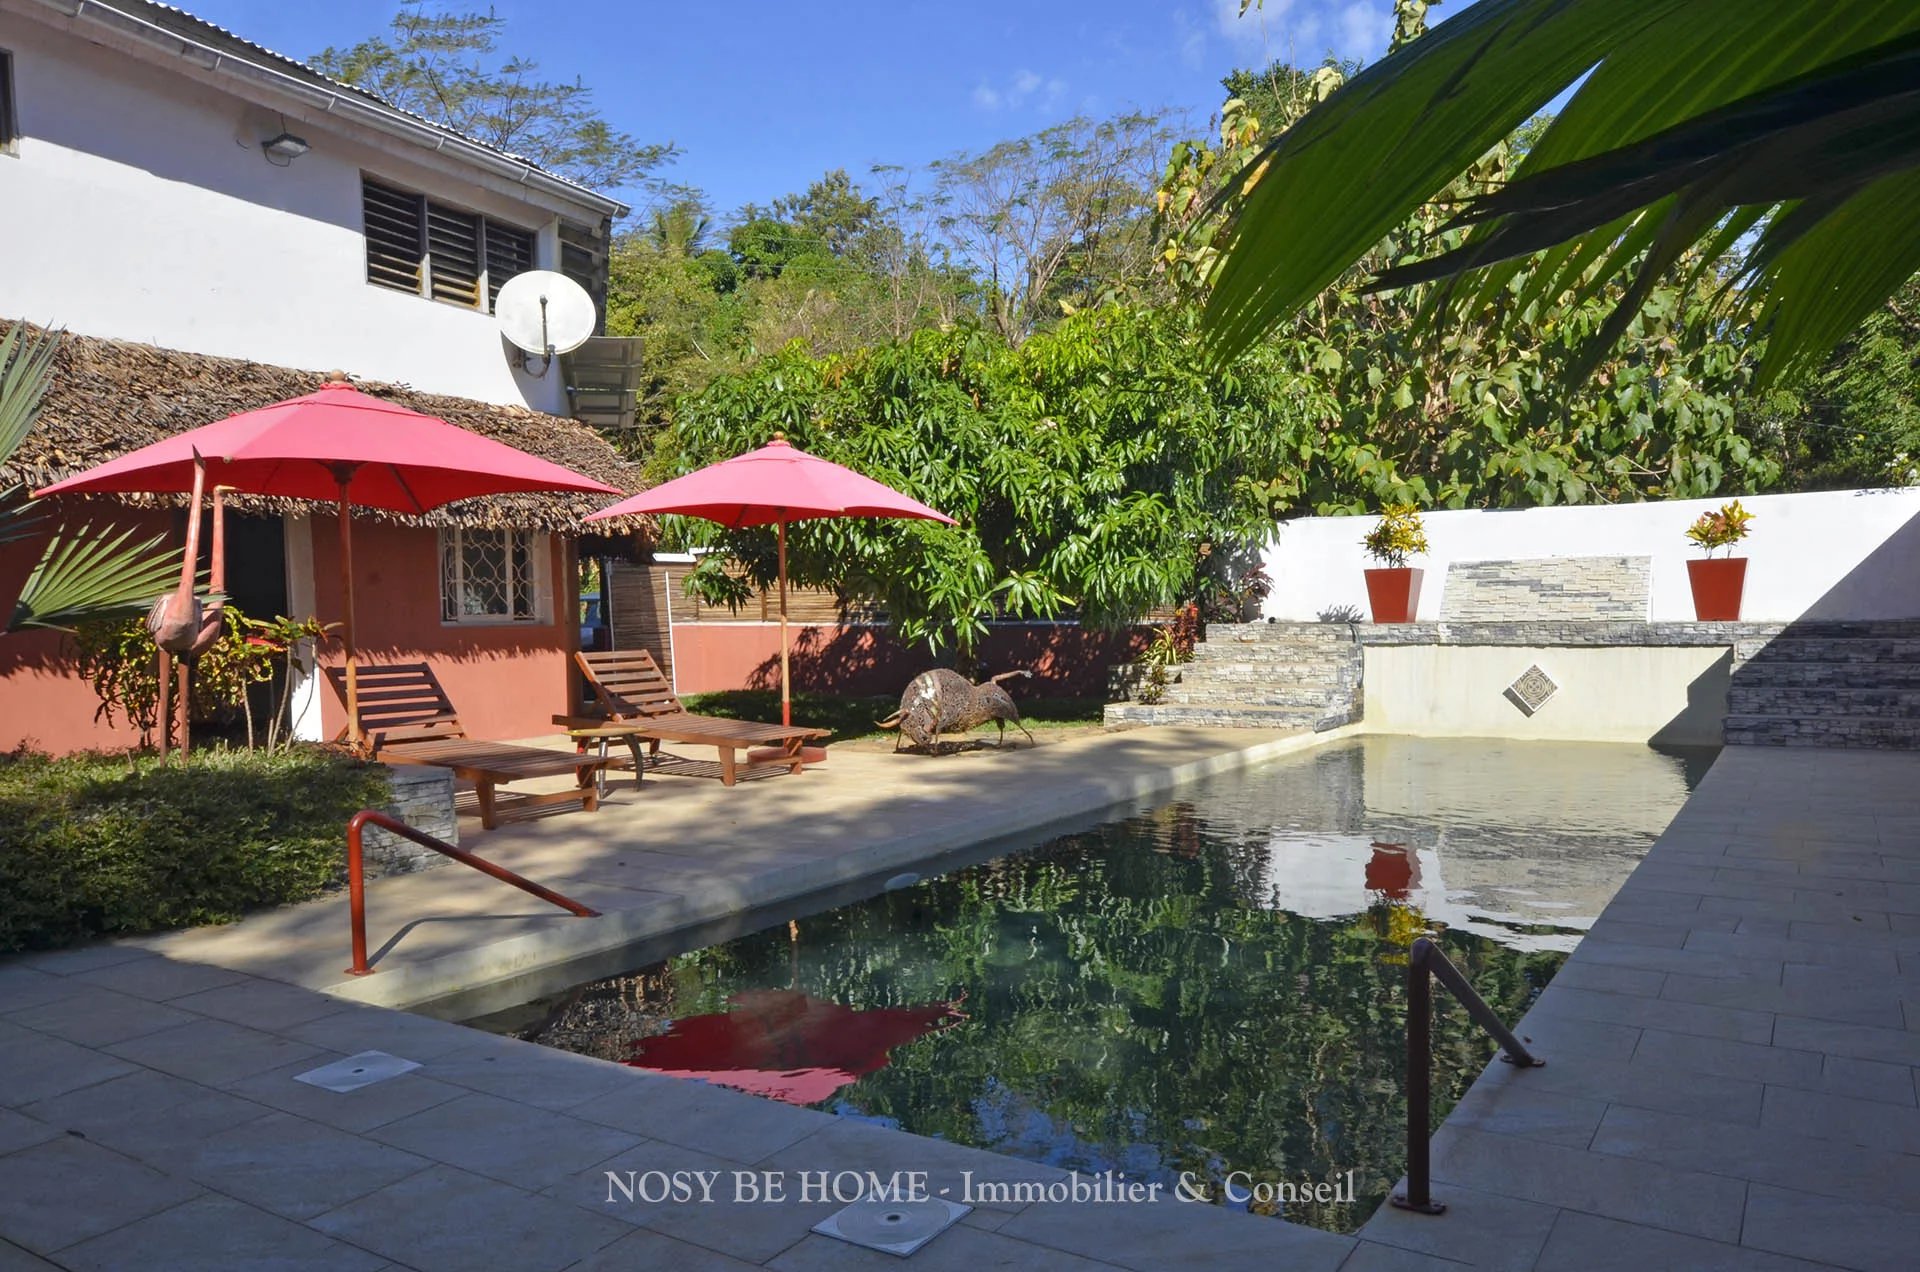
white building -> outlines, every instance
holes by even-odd
[[[528,268],[560,269],[602,295],[608,231],[622,204],[429,122],[174,8],[141,0],[0,0],[0,314],[70,331],[309,370],[341,367],[358,376],[489,402],[570,414],[562,374],[528,375],[499,335],[488,308],[504,277]]]

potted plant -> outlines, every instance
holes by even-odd
[[[1730,555],[1716,558],[1712,555],[1716,549],[1729,548],[1746,537],[1752,516],[1736,499],[1715,511],[1704,512],[1686,532],[1687,538],[1705,551],[1706,558],[1687,562],[1697,620],[1702,621],[1734,621],[1739,619],[1747,559]]]
[[[1427,553],[1428,546],[1419,512],[1413,505],[1387,505],[1375,526],[1361,541],[1368,554],[1381,563],[1381,567],[1364,570],[1374,623],[1412,622],[1416,615],[1423,571],[1406,565],[1409,556]]]

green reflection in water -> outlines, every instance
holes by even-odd
[[[1436,882],[1452,851],[1492,876],[1499,854],[1571,863],[1572,877],[1533,881],[1527,896],[1577,928],[1593,917],[1559,896],[1608,895],[1697,778],[1697,768],[1636,748],[1558,748],[1570,784],[1600,782],[1634,804],[1569,828],[1568,793],[1545,781],[1502,817],[1420,819],[1407,812],[1406,771],[1432,774],[1435,755],[1474,756],[1477,774],[1500,749],[1454,743],[1336,747],[1252,789],[1247,779],[1007,857],[578,989],[545,1004],[546,1018],[520,1036],[617,1060],[683,1018],[726,1011],[741,991],[788,989],[856,1009],[914,1007],[963,997],[966,1021],[896,1047],[885,1067],[850,1080],[818,1107],[1059,1167],[1172,1183],[1186,1173],[1215,1185],[1234,1170],[1256,1180],[1305,1184],[1354,1176],[1356,1200],[1287,1206],[1286,1219],[1349,1232],[1368,1217],[1404,1167],[1404,951],[1439,911],[1476,914],[1474,895]],[[1515,905],[1498,922],[1442,931],[1441,945],[1504,1020],[1515,1021],[1560,965],[1569,928],[1527,920],[1528,906]],[[1442,993],[1436,996],[1434,1079],[1436,1125],[1492,1055],[1492,1046]],[[1329,835],[1325,857],[1359,843],[1348,911],[1329,918],[1327,877],[1305,881],[1317,918],[1285,909],[1297,855],[1302,821]],[[1369,781],[1396,792],[1391,807],[1374,806],[1361,794]],[[1391,870],[1396,853],[1417,865]]]

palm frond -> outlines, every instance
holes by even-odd
[[[167,550],[164,534],[135,540],[136,530],[113,531],[86,524],[77,530],[55,534],[16,600],[6,631],[32,627],[67,630],[82,620],[134,616],[145,612],[154,599],[174,586],[179,570],[179,552]]]

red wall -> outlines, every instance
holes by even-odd
[[[565,540],[551,536],[549,621],[536,625],[478,627],[442,625],[439,615],[437,537],[431,530],[359,520],[354,521],[355,597],[360,661],[427,661],[440,679],[470,735],[486,740],[553,734],[552,715],[570,707],[571,654],[578,637],[571,553]],[[95,719],[100,701],[75,667],[70,639],[60,633],[34,633],[0,636],[0,751],[24,745],[56,753],[87,749],[120,749],[138,744],[138,733],[123,722],[111,727]],[[341,614],[337,524],[331,516],[316,516],[313,527],[316,610],[328,622]],[[8,608],[43,547],[38,542],[0,546],[0,603]],[[344,708],[329,684],[320,689],[327,737],[344,728]],[[169,514],[127,514],[120,523],[165,528],[172,522]],[[323,650],[322,663],[339,664],[340,645]],[[244,521],[236,519],[229,533],[243,533]]]
[[[353,521],[354,593],[358,654],[361,663],[426,661],[432,667],[471,737],[485,739],[525,738],[556,732],[550,717],[569,708],[570,655],[578,640],[577,622],[483,626],[446,625],[440,619],[437,535],[432,530],[361,520]],[[341,613],[338,531],[334,517],[315,516],[312,525],[316,605],[321,617],[335,621]],[[577,610],[568,545],[558,536],[550,536],[549,589],[552,599],[548,620]],[[329,738],[345,726],[345,707],[329,685],[322,690],[324,728]],[[338,665],[343,661],[337,641],[324,651],[323,664]]]
[[[980,676],[1018,669],[1032,670],[1035,678],[1012,685],[1017,696],[1104,697],[1107,667],[1139,657],[1152,635],[1146,628],[1104,632],[1071,624],[1012,624],[993,624],[977,651]],[[810,625],[791,628],[790,655],[795,690],[854,694],[899,693],[913,676],[936,665],[928,653],[900,645],[885,627],[857,625]],[[717,622],[675,625],[672,630],[674,676],[678,693],[689,694],[748,688],[778,688],[779,625],[775,624]]]

